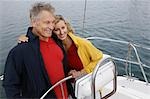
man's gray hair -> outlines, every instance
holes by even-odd
[[[48,11],[53,14],[54,14],[55,10],[53,6],[52,7],[50,3],[41,2],[37,2],[39,3],[35,3],[30,10],[30,18],[31,20],[37,18],[38,14],[42,11]]]

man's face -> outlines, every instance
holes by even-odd
[[[55,18],[52,13],[51,13],[47,11],[41,11],[43,12],[39,13],[37,20],[36,20],[33,22],[32,23],[33,27],[36,31],[37,34],[41,40],[49,41],[48,40],[48,38],[51,37],[53,29],[54,29],[54,24]]]

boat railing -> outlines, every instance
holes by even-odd
[[[116,72],[116,67],[114,62],[111,56],[107,55],[104,56],[106,57],[101,60],[100,61],[95,68],[92,74],[92,86],[91,90],[92,88],[92,93],[93,99],[96,99],[96,86],[97,88],[96,83],[96,77],[98,74],[100,68],[104,69],[102,68],[106,67],[105,68],[107,67],[107,69],[109,72],[109,73],[105,71],[107,74],[103,74],[103,75],[107,75],[108,76],[99,77],[99,80],[100,78],[103,82],[102,82],[98,84],[103,84],[102,88],[98,88],[100,89],[104,88],[105,84],[103,83],[106,81],[104,81],[105,79],[103,78],[108,77],[107,80],[108,78],[111,79],[110,82],[112,79],[113,83],[113,90],[109,93],[106,94],[108,95],[102,96],[100,94],[100,99],[106,99],[113,95],[116,91],[117,89],[117,79],[116,75],[117,77]],[[108,62],[112,63],[106,66],[104,64],[108,63]],[[110,70],[111,67],[112,70]],[[99,73],[102,74],[102,72]],[[106,84],[108,84],[107,82]],[[114,73],[111,73],[112,72]]]
[[[149,68],[150,70],[150,66],[147,65],[141,62],[140,57],[139,55],[136,47],[138,47],[143,48],[150,51],[150,48],[141,46],[140,45],[125,41],[112,39],[100,37],[88,37],[85,39],[92,40],[100,40],[112,42],[124,44],[128,45],[128,52],[127,50],[128,55],[126,59],[125,59],[114,57],[111,58],[117,61],[125,62],[126,64],[126,68],[125,72],[126,70],[126,74],[128,77],[132,77],[131,68],[129,68],[129,73],[128,70],[129,64],[134,64],[139,66],[141,71],[144,78],[144,80],[146,83],[147,86],[149,84],[148,79],[146,76],[145,72],[143,67]],[[137,62],[135,61],[128,60],[130,59],[130,56],[131,52],[130,54],[131,49],[132,47],[136,56]]]

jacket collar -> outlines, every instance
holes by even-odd
[[[71,32],[69,32],[68,35],[72,40],[73,42],[76,46],[77,47],[79,47],[78,37]]]
[[[42,58],[42,56],[40,52],[40,48],[39,37],[35,35],[34,34],[32,31],[33,28],[31,27],[29,27],[27,33],[27,37],[29,38],[29,42],[28,40],[29,44],[35,53],[35,57],[39,58],[40,62],[40,67],[43,72],[45,76],[45,78],[48,84],[50,83],[49,80],[48,75],[44,67],[44,62]]]
[[[34,33],[32,31],[33,27],[29,27],[27,33],[27,37],[29,38],[29,42],[30,41],[34,40],[38,38],[38,36],[34,35]]]

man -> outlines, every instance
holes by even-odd
[[[7,97],[12,98],[38,98],[42,96],[50,87],[58,81],[65,77],[67,73],[67,68],[64,66],[65,62],[65,56],[64,58],[65,51],[64,51],[62,46],[58,39],[52,34],[52,30],[54,29],[54,23],[55,19],[54,14],[54,9],[50,4],[44,3],[36,3],[32,8],[30,11],[31,27],[29,27],[27,33],[27,37],[29,38],[29,42],[27,43],[22,43],[13,48],[8,55],[5,67],[4,76],[4,80],[3,85],[5,89]],[[57,87],[47,95],[47,98],[59,98],[64,99],[68,98],[68,96],[69,92],[68,92],[66,83],[63,83],[62,86]]]

